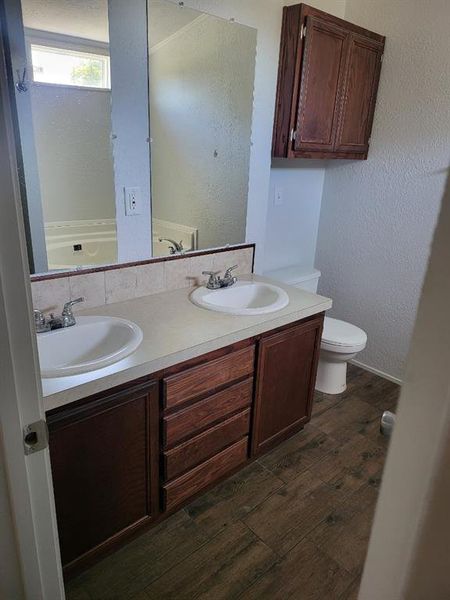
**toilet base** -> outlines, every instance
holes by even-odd
[[[348,361],[355,357],[356,353],[349,354],[330,352],[325,350],[321,350],[320,355],[317,374],[315,389],[320,392],[332,395],[341,394],[346,390],[347,368]]]

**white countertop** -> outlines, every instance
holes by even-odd
[[[120,317],[131,320],[141,327],[144,337],[140,346],[132,355],[110,366],[79,375],[47,379],[42,379],[44,408],[47,411],[128,382],[237,342],[330,309],[332,305],[332,300],[259,276],[245,276],[238,279],[243,279],[269,282],[279,286],[288,293],[290,301],[287,307],[274,313],[248,317],[210,311],[196,306],[188,299],[192,289],[187,288],[148,296],[141,298],[77,312],[79,316],[100,315]]]

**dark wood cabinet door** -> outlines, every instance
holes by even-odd
[[[383,44],[369,38],[355,34],[349,35],[345,73],[339,111],[339,119],[335,147],[336,152],[355,152],[367,154],[369,145],[369,140],[372,127],[376,97],[380,74],[383,51]]]
[[[50,437],[50,451],[60,545],[63,564],[70,569],[75,568],[78,562],[89,563],[89,558],[117,542],[146,521],[151,521],[158,511],[158,471],[159,451],[158,428],[158,385],[153,383],[133,387],[128,390],[96,399],[74,408],[69,406],[48,417]]]
[[[289,329],[262,339],[260,343],[258,360],[256,393],[253,422],[252,455],[256,455],[266,451],[281,440],[288,437],[303,427],[306,422],[310,419],[319,353],[323,321],[323,315]]]
[[[308,17],[306,21],[306,38],[301,78],[295,141],[294,146],[295,151],[333,151],[337,123],[340,94],[342,87],[343,73],[345,66],[347,33],[344,29],[317,17]]]
[[[368,145],[373,120],[385,37],[303,3],[283,8],[283,28],[282,29],[272,152],[274,158],[309,158],[330,159],[334,158],[367,159]]]

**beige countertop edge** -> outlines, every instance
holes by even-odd
[[[132,381],[210,352],[302,319],[312,316],[330,309],[333,301],[320,296],[315,296],[319,301],[315,304],[278,316],[274,313],[267,315],[267,320],[251,325],[247,325],[240,329],[221,336],[217,336],[204,342],[157,358],[128,368],[120,366],[117,371],[98,377],[95,371],[82,375],[88,379],[92,375],[92,379],[52,393],[45,394],[45,383],[43,383],[44,390],[43,407],[46,412],[63,406],[92,395]],[[107,369],[112,370],[121,363],[117,363]],[[278,284],[288,291],[289,287]]]

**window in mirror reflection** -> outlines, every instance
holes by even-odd
[[[31,53],[33,69],[33,81],[44,83],[110,89],[110,74],[109,57],[90,53],[62,48],[38,45],[31,43]]]

